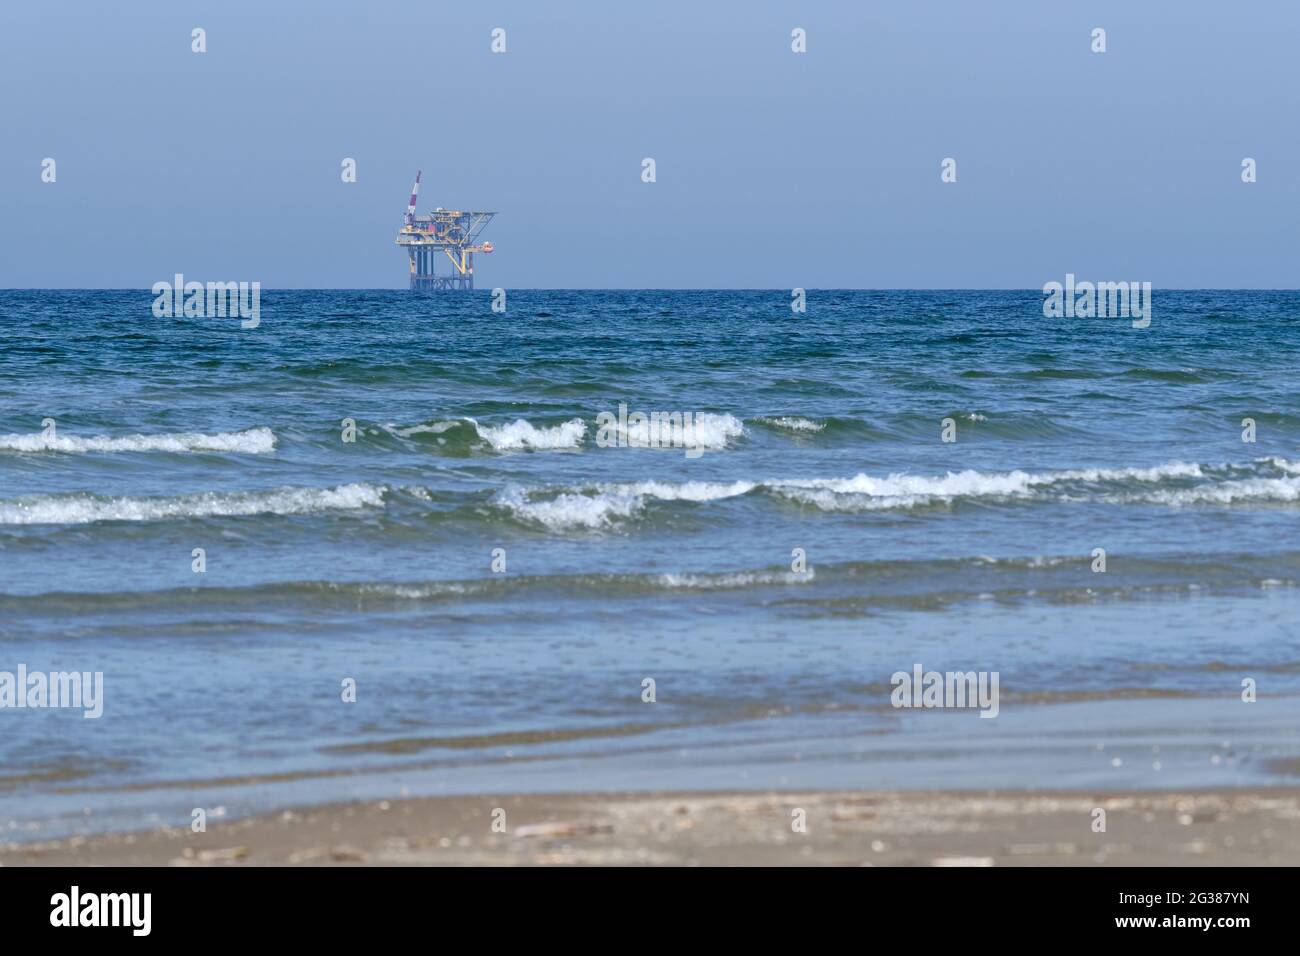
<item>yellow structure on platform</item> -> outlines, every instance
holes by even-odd
[[[411,196],[403,226],[396,238],[396,244],[407,249],[410,260],[410,286],[411,290],[442,289],[473,289],[473,257],[475,253],[492,253],[493,245],[489,242],[478,243],[478,236],[497,213],[493,212],[448,210],[439,207],[429,214],[421,216],[415,214],[421,174],[417,174],[416,184]],[[439,275],[434,268],[442,253],[452,263],[452,272]]]

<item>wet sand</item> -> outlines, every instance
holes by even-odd
[[[165,866],[296,865],[811,865],[885,866],[1014,865],[1295,865],[1300,862],[1300,789],[1269,788],[1256,790],[1123,793],[935,792],[881,791],[780,793],[611,794],[453,797],[361,802],[280,812],[236,821],[210,821],[206,833],[177,828],[0,846],[0,865],[142,865]],[[1106,832],[1092,830],[1097,808],[1105,810]],[[800,810],[805,832],[796,830]]]

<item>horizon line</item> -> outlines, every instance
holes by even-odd
[[[465,290],[445,290],[448,298],[464,292],[491,292],[498,287],[513,292],[777,292],[789,293],[794,288],[822,292],[1031,292],[1045,294],[1039,287],[917,286],[873,286],[859,287],[839,286],[773,287],[767,286],[665,287],[643,286],[560,286],[556,287],[510,286],[497,286]],[[259,283],[261,291],[374,292],[391,292],[414,293],[422,297],[439,297],[442,292],[419,292],[403,287],[266,286]],[[140,292],[153,296],[150,286],[122,286],[32,287],[0,287],[0,292]],[[1194,286],[1162,287],[1153,285],[1153,291],[1176,292],[1298,292],[1300,287],[1246,286]],[[241,280],[250,283],[258,280]]]

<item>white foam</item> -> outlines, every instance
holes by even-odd
[[[730,414],[696,413],[694,417],[694,429],[686,429],[688,440],[693,438],[692,446],[715,450],[724,448],[731,439],[741,437],[744,433],[743,422]]]
[[[717,574],[687,574],[667,573],[659,576],[660,583],[670,588],[695,589],[705,590],[739,588],[756,585],[779,584],[801,584],[811,582],[816,576],[813,568],[803,572],[741,572]]]
[[[484,584],[477,582],[437,582],[420,585],[378,583],[358,585],[331,585],[331,589],[354,588],[359,594],[410,600],[423,600],[451,595],[466,596],[482,592],[485,588]]]
[[[647,498],[666,501],[680,501],[705,502],[744,494],[757,486],[753,482],[715,483],[696,481],[678,483],[646,481],[633,483],[598,485],[549,497],[533,499],[536,493],[513,488],[499,494],[496,500],[521,518],[538,523],[552,530],[583,529],[597,529],[611,526],[620,520],[636,517],[643,511]]]
[[[680,483],[649,481],[621,484],[608,484],[595,486],[602,492],[618,496],[648,497],[669,501],[674,500],[707,501],[733,497],[747,493],[757,487],[756,482],[738,481],[729,483],[707,482],[693,480]]]
[[[729,414],[697,412],[683,414],[681,420],[665,419],[662,412],[659,419],[626,424],[615,420],[600,426],[602,431],[609,429],[622,446],[639,448],[723,450],[729,441],[744,434],[743,421]]]
[[[1144,468],[1100,469],[1083,469],[1049,472],[1036,476],[1035,484],[1049,484],[1061,481],[1085,481],[1089,482],[1110,481],[1158,482],[1168,478],[1204,478],[1203,465],[1176,461],[1157,466]]]
[[[556,426],[538,428],[522,418],[508,425],[494,426],[482,425],[471,419],[479,435],[497,451],[532,449],[537,450],[575,448],[580,447],[585,436],[586,424],[582,419],[575,418]]]
[[[1283,458],[1277,456],[1255,460],[1257,464],[1268,463],[1290,474],[1300,475],[1300,464],[1295,463]]]
[[[1300,500],[1300,477],[1235,480],[1185,489],[1159,490],[1139,495],[1113,496],[1107,500],[1125,502],[1146,502],[1177,507],[1201,504],[1230,504],[1240,502],[1292,502]]]
[[[894,473],[880,479],[860,473],[852,478],[788,480],[764,482],[775,494],[829,511],[886,510],[949,503],[958,499],[1020,499],[1032,497],[1054,485],[1073,482],[1077,483],[1124,482],[1157,483],[1167,479],[1205,477],[1201,465],[1182,462],[1173,462],[1149,468],[1083,469],[1031,473],[1018,470],[992,473],[968,470],[929,477]]]
[[[1083,469],[1031,473],[1019,470],[987,473],[969,469],[936,477],[894,473],[879,478],[862,473],[846,478],[828,478],[670,482],[653,480],[599,484],[553,492],[515,489],[498,496],[498,501],[520,516],[554,530],[606,527],[641,514],[649,500],[703,503],[724,500],[759,491],[829,511],[901,510],[962,500],[1085,499],[1095,494],[1100,501],[1145,502],[1175,506],[1200,503],[1230,503],[1236,501],[1300,501],[1300,466],[1291,477],[1223,480],[1213,477],[1226,467],[1173,462],[1147,468]],[[1152,488],[1142,491],[1139,486],[1201,478],[1201,482],[1187,488]],[[1137,490],[1110,489],[1106,485],[1139,485]],[[1277,459],[1258,462],[1285,468]],[[1097,488],[1073,488],[1069,485],[1093,485]]]
[[[817,422],[806,418],[794,416],[783,416],[774,418],[760,418],[756,420],[772,426],[798,432],[818,432],[826,429],[826,424]]]
[[[774,481],[770,483],[776,490],[807,489],[825,490],[840,494],[851,494],[878,497],[924,496],[931,497],[983,496],[988,495],[1004,496],[1027,494],[1038,476],[1021,471],[1001,473],[984,473],[973,470],[965,470],[939,477],[926,477],[895,473],[883,478],[874,478],[862,473],[848,479],[814,479]]]
[[[149,435],[139,434],[123,436],[81,436],[56,433],[52,438],[41,433],[0,435],[0,449],[23,452],[52,451],[66,453],[126,452],[167,452],[171,453],[226,452],[249,454],[267,454],[275,449],[276,437],[269,428],[259,427],[240,432],[210,434],[196,433],[182,433]]]
[[[537,523],[551,530],[586,529],[598,529],[611,525],[615,519],[632,517],[640,511],[643,505],[641,497],[635,495],[610,493],[591,496],[579,493],[563,493],[554,497],[533,501],[525,492],[513,489],[497,495],[497,500],[520,518]]]
[[[357,483],[324,489],[290,487],[271,491],[235,493],[208,492],[170,497],[125,497],[109,498],[83,494],[28,496],[0,502],[0,525],[85,524],[103,521],[153,521],[167,519],[257,515],[262,514],[288,515],[383,506],[384,487]]]
[[[961,498],[1024,498],[1057,484],[1076,482],[1090,483],[1119,482],[1157,483],[1172,478],[1205,478],[1201,464],[1173,462],[1163,465],[1145,468],[1081,469],[1031,473],[1018,470],[990,473],[968,470],[935,477],[915,476],[895,473],[881,479],[862,474],[849,479],[828,479],[777,481],[769,483],[777,493],[833,509],[844,506],[883,507],[902,507]],[[854,503],[841,500],[836,496],[853,496],[875,500]]]
[[[765,484],[779,497],[812,505],[824,511],[844,511],[905,509],[940,501],[950,501],[958,497],[995,496],[1025,496],[1031,493],[1032,476],[1020,471],[991,475],[969,470],[940,477],[928,477],[893,474],[883,478],[875,478],[861,473],[849,479],[814,479],[773,481]]]

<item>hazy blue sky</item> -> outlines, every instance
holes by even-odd
[[[417,166],[426,171],[421,206],[497,209],[493,255],[478,258],[479,287],[1038,287],[1071,271],[1089,280],[1150,280],[1158,287],[1296,287],[1300,146],[1300,5],[1291,0],[1068,2],[1064,0],[913,0],[838,2],[527,0],[521,2],[180,0],[1,2],[0,24],[0,287],[147,286],[178,271],[196,280],[258,280],[268,287],[404,287],[405,255],[392,243]],[[940,160],[957,158],[958,182],[940,183]],[[1258,183],[1240,182],[1242,157],[1258,160]],[[492,28],[507,29],[508,53],[489,52]],[[807,29],[808,53],[791,53],[791,28]],[[358,183],[340,182],[342,158],[358,160]],[[1108,53],[1091,53],[1090,30],[1107,29]],[[206,28],[208,53],[191,53],[190,30]],[[40,182],[42,158],[56,158],[58,183]],[[641,183],[641,159],[656,158],[658,182]]]

